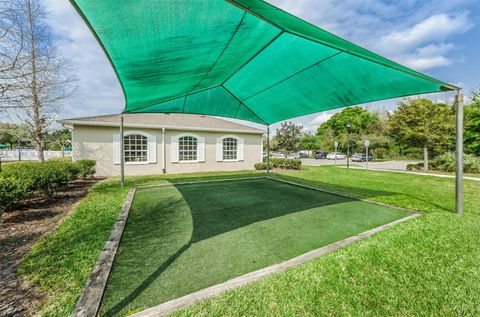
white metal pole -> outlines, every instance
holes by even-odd
[[[270,153],[270,132],[269,125],[267,125],[267,174],[271,173],[270,172],[270,163],[269,165],[270,159],[269,161]]]
[[[334,154],[335,165],[337,165],[337,157],[338,143],[336,140],[334,144],[335,149]]]
[[[124,121],[123,114],[121,114],[120,117],[120,172],[121,184],[122,188],[125,184],[124,173]]]
[[[163,167],[162,170],[165,175],[166,171],[166,152],[165,135],[165,128],[162,128],[162,150],[163,156],[162,163]]]
[[[368,158],[369,160],[368,151],[368,144],[367,142],[366,149],[366,169],[368,169]]]
[[[456,213],[460,215],[463,214],[463,137],[464,121],[463,100],[463,96],[460,92],[458,89],[455,97],[456,115],[456,190],[455,199]]]

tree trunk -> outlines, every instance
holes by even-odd
[[[425,144],[423,148],[423,169],[424,171],[428,171],[428,146]]]
[[[32,14],[32,3],[28,0],[28,11],[29,15],[28,19],[29,25],[30,48],[32,73],[31,85],[32,101],[32,116],[34,128],[34,139],[38,156],[38,161],[43,162],[44,160],[44,139],[43,135],[44,131],[43,122],[41,115],[41,109],[42,105],[39,99],[37,83],[37,67],[36,40],[34,30],[34,18]]]

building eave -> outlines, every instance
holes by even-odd
[[[124,123],[124,128],[133,128],[156,129],[161,129],[163,128],[168,130],[191,131],[214,132],[231,132],[249,134],[264,134],[265,132],[259,129],[255,130],[231,129],[212,128],[202,127],[175,126],[163,125],[157,125]],[[58,122],[68,127],[74,127],[75,125],[86,126],[113,127],[120,127],[120,123],[110,122],[89,121],[75,120],[58,120]]]

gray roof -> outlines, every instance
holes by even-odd
[[[257,133],[262,133],[265,131],[253,127],[209,116],[190,114],[166,113],[143,113],[139,114],[123,114],[124,118],[124,126],[134,128],[162,128],[180,130],[215,131],[230,132]],[[110,126],[119,127],[120,119],[120,114],[115,114],[111,115],[106,115],[87,117],[58,120],[62,124],[67,125]]]

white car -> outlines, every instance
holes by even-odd
[[[343,153],[339,153],[331,152],[333,153],[329,153],[326,158],[330,160],[335,160],[335,156],[337,160],[339,160],[346,159],[346,155],[342,154]]]

